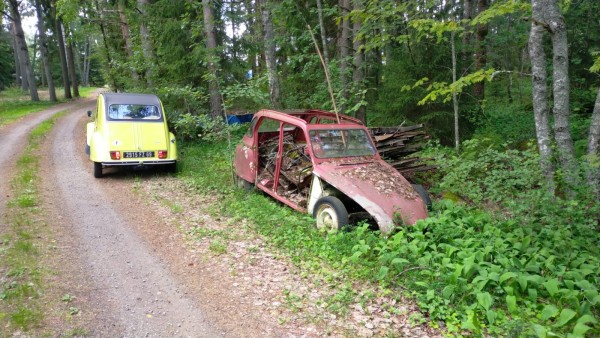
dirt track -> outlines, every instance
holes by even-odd
[[[215,310],[214,305],[227,298],[226,291],[217,299],[198,298],[198,294],[204,287],[203,282],[208,276],[204,275],[182,281],[172,269],[181,267],[175,265],[179,254],[185,251],[184,243],[166,229],[161,219],[131,191],[133,177],[127,173],[114,175],[101,180],[92,178],[91,165],[84,153],[86,111],[93,109],[96,100],[86,100],[66,104],[35,114],[2,129],[0,139],[3,149],[10,149],[9,156],[0,158],[1,210],[3,214],[10,193],[8,183],[15,170],[15,163],[25,144],[28,133],[39,123],[60,111],[68,112],[57,121],[42,150],[41,169],[44,217],[53,229],[55,245],[59,249],[53,257],[47,257],[49,265],[56,271],[56,277],[48,286],[60,289],[46,291],[55,294],[55,298],[65,294],[71,295],[79,312],[76,320],[89,336],[100,337],[238,337],[271,335],[268,323],[253,322],[240,307],[233,314]],[[42,331],[65,334],[63,314],[48,312],[45,325],[53,326]],[[150,232],[162,240],[148,243]]]

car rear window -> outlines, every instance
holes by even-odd
[[[109,106],[108,113],[108,119],[113,120],[161,120],[162,115],[160,111],[157,106],[152,105],[130,104],[113,104]]]

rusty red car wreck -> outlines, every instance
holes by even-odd
[[[418,220],[427,217],[427,208],[424,199],[400,173],[381,158],[366,127],[358,120],[351,117],[318,110],[295,111],[286,113],[269,110],[260,110],[252,119],[248,131],[235,151],[235,165],[238,185],[247,188],[254,186],[296,210],[313,215],[319,228],[329,231],[340,229],[361,219],[370,219],[376,222],[382,234],[387,235],[398,225],[412,225]]]

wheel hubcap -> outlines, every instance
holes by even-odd
[[[328,205],[323,205],[318,209],[317,218],[317,227],[322,230],[330,231],[336,231],[338,228],[338,219],[337,215],[333,209],[333,208]]]

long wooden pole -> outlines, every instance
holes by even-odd
[[[328,89],[338,124],[340,123],[340,120],[336,103],[333,93],[328,66],[327,65],[318,46],[318,44],[313,33],[311,26],[307,24],[307,26],[319,57],[325,73]]]

